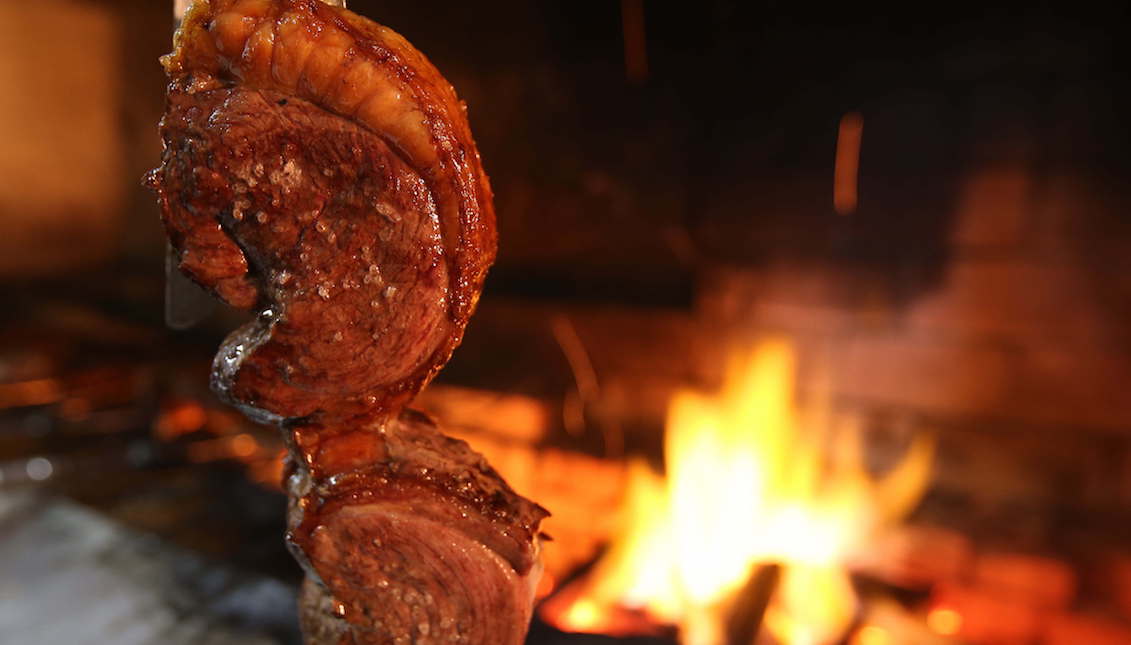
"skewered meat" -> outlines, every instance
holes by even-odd
[[[492,195],[467,123],[464,106],[438,71],[398,34],[347,11],[312,0],[195,0],[164,64],[170,79],[162,128],[163,163],[149,176],[182,271],[228,304],[258,311],[256,320],[230,335],[214,362],[213,388],[254,418],[278,423],[290,438],[288,543],[308,574],[300,611],[308,642],[321,644],[452,643],[507,645],[521,643],[529,618],[534,583],[538,576],[539,524],[547,512],[514,492],[467,444],[443,436],[431,420],[405,407],[449,359],[475,306],[496,245]]]

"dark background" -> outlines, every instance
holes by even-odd
[[[990,159],[1023,159],[1033,166],[1091,167],[1113,186],[1126,166],[1126,86],[1119,31],[1127,12],[1121,7],[1084,3],[1037,3],[1023,6],[804,4],[769,2],[642,3],[648,76],[631,81],[625,73],[621,2],[391,3],[356,0],[351,7],[403,33],[446,74],[469,105],[473,126],[497,194],[502,249],[489,294],[686,306],[692,277],[701,265],[718,262],[759,263],[776,256],[835,260],[876,273],[898,293],[913,293],[937,280],[959,176],[972,164]],[[117,208],[128,213],[100,258],[155,262],[160,239],[153,200],[135,179],[159,158],[154,125],[161,111],[162,76],[155,59],[169,47],[167,7],[151,1],[75,1],[109,15],[117,24],[121,139],[124,168]],[[854,218],[832,217],[831,176],[838,121],[851,110],[863,114],[866,132],[861,162],[860,209]]]
[[[496,194],[501,250],[476,319],[441,382],[532,397],[553,412],[544,445],[603,457],[625,449],[657,459],[664,409],[674,388],[717,383],[722,331],[744,325],[792,333],[806,361],[819,355],[834,363],[838,404],[867,417],[868,436],[906,438],[903,430],[929,428],[941,436],[936,478],[920,516],[959,529],[981,544],[1051,553],[1077,563],[1096,562],[1109,550],[1130,554],[1131,459],[1131,265],[1126,6],[1072,2],[1018,4],[707,2],[351,2],[351,8],[402,33],[435,63],[469,105],[471,122]],[[56,489],[116,519],[220,560],[294,582],[298,572],[281,546],[283,497],[251,483],[238,463],[189,464],[181,447],[152,439],[161,416],[187,400],[220,411],[206,390],[208,359],[240,317],[223,310],[192,332],[172,333],[162,325],[164,239],[153,197],[139,179],[160,157],[156,126],[163,108],[164,77],[156,59],[171,47],[170,3],[151,0],[6,0],[0,6],[0,292],[0,387],[51,378],[65,385],[64,396],[47,404],[0,397],[0,475],[35,455],[53,455]],[[833,168],[839,122],[849,112],[864,118],[857,211],[839,215],[833,208]],[[563,347],[563,333],[584,345],[602,389],[589,399]],[[642,17],[647,74],[626,69],[625,15]],[[225,416],[234,433],[252,430]]]

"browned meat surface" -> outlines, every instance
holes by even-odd
[[[195,0],[165,64],[170,80],[163,131],[163,164],[150,175],[168,233],[186,274],[230,304],[259,312],[254,322],[231,334],[215,360],[212,384],[221,394],[256,418],[277,422],[291,437],[289,542],[310,576],[303,597],[303,624],[311,643],[520,643],[528,622],[533,584],[537,577],[538,525],[546,511],[519,496],[466,444],[444,437],[430,421],[403,408],[449,359],[472,312],[496,246],[491,192],[460,103],[449,85],[423,56],[391,30],[316,0]]]
[[[169,232],[187,273],[235,306],[269,305],[271,314],[240,344],[263,342],[251,356],[222,369],[223,383],[241,403],[285,417],[354,413],[380,406],[393,411],[427,382],[459,342],[496,249],[491,193],[461,105],[450,86],[421,54],[390,30],[315,0],[197,0],[188,13],[174,52],[165,62],[170,76],[169,105],[163,128],[165,163],[153,176]]]
[[[381,455],[360,465],[369,449],[355,445],[371,443],[364,430],[326,439],[321,428],[299,434],[299,442],[317,436],[319,449],[303,451],[346,469],[332,476],[321,470],[295,471],[287,482],[300,508],[292,510],[290,539],[304,557],[313,562],[323,585],[306,584],[302,619],[310,643],[522,643],[529,621],[533,594],[540,572],[535,549],[537,525],[544,512],[514,494],[487,464],[463,442],[440,435],[428,418],[408,411],[393,426],[396,439],[378,443]],[[310,633],[327,630],[333,634],[351,631],[353,640],[311,640]]]
[[[167,162],[159,173],[168,226],[188,272],[236,306],[264,305],[265,317],[230,342],[217,361],[219,384],[236,401],[286,418],[371,413],[375,404],[391,410],[401,406],[446,361],[464,326],[449,306],[452,268],[441,242],[442,233],[431,193],[422,177],[378,136],[362,126],[278,91],[235,87],[189,93],[173,90],[164,124]]]

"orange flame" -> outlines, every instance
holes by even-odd
[[[598,632],[619,607],[644,611],[660,622],[678,625],[683,645],[718,645],[725,642],[726,624],[737,594],[759,565],[773,562],[785,565],[779,586],[764,622],[779,642],[790,645],[818,645],[842,639],[856,612],[856,599],[844,565],[876,535],[904,517],[918,501],[928,481],[934,442],[924,436],[915,441],[902,461],[881,479],[871,477],[863,464],[861,434],[856,423],[843,423],[833,431],[823,411],[802,416],[793,407],[796,360],[789,342],[767,339],[729,366],[723,391],[714,395],[682,390],[671,402],[665,439],[666,479],[641,460],[630,463],[622,530],[569,605],[546,618],[569,631]]]

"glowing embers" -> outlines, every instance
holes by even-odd
[[[809,405],[804,415],[794,407],[796,361],[792,347],[782,340],[766,340],[745,355],[737,356],[729,366],[723,390],[715,395],[683,390],[671,401],[665,439],[666,476],[661,476],[642,460],[631,464],[622,528],[606,553],[587,577],[546,607],[546,619],[567,631],[611,633],[632,631],[626,616],[643,615],[658,623],[677,625],[683,645],[719,645],[727,642],[738,612],[748,610],[740,592],[761,566],[782,564],[778,583],[765,613],[764,626],[781,644],[818,645],[843,639],[856,614],[857,602],[846,568],[880,534],[895,524],[916,505],[928,481],[934,442],[923,437],[915,441],[900,462],[881,478],[872,477],[864,466],[860,430],[853,421],[829,422],[828,405]]]

